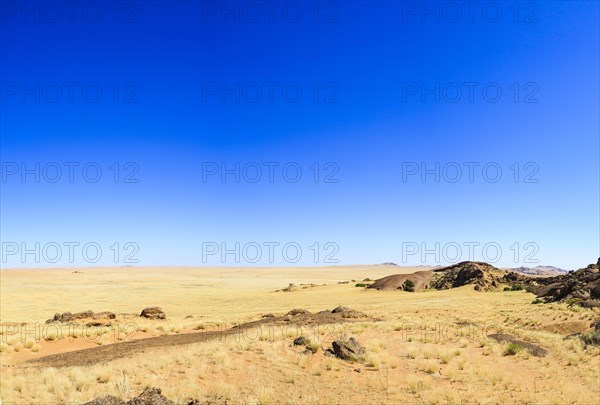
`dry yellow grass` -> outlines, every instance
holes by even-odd
[[[258,318],[265,313],[284,313],[295,307],[316,311],[344,305],[366,313],[382,321],[357,322],[303,330],[275,328],[271,331],[177,347],[156,349],[142,355],[88,367],[48,368],[7,367],[25,356],[36,357],[44,354],[52,344],[65,344],[68,351],[81,345],[81,335],[70,344],[66,337],[56,336],[56,341],[22,342],[14,336],[3,335],[0,356],[3,365],[0,380],[2,400],[23,403],[84,402],[105,394],[128,398],[138,394],[146,386],[160,386],[166,396],[181,404],[188,398],[246,403],[415,403],[440,404],[482,403],[591,404],[600,396],[600,350],[564,337],[597,317],[599,312],[560,304],[532,305],[533,296],[523,291],[478,293],[467,287],[452,290],[417,293],[366,291],[337,281],[378,277],[417,269],[362,266],[302,269],[174,269],[156,268],[80,269],[76,275],[69,270],[2,271],[2,322],[42,322],[55,312],[91,310],[136,313],[149,304],[162,306],[167,313],[168,321],[135,321],[140,329],[138,337],[193,331],[205,322],[221,321],[232,324]],[[368,349],[365,364],[351,364],[323,355],[323,349],[339,336],[355,337]],[[503,356],[507,344],[486,338],[489,333],[505,332],[548,349],[547,357],[536,357],[523,350],[512,356]],[[310,337],[320,348],[315,355],[305,355],[291,341],[300,334]],[[288,292],[273,292],[290,284],[314,283],[319,286]],[[101,336],[101,344],[111,344],[116,336],[108,332]]]

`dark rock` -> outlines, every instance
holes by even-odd
[[[117,398],[113,396],[106,396],[104,397],[98,398],[84,404],[85,405],[126,405],[126,403],[118,398]]]
[[[162,308],[158,307],[147,307],[142,310],[142,311],[140,315],[142,317],[150,319],[159,319],[164,320],[166,319],[166,315]]]
[[[597,307],[600,302],[600,271],[598,265],[594,264],[590,264],[585,268],[570,272],[564,275],[553,277],[544,277],[532,279],[528,284],[528,288],[539,297],[544,299],[545,302],[551,302],[564,301],[571,302],[578,301],[579,305],[592,308]]]
[[[99,321],[94,321],[86,323],[86,327],[104,327],[109,326],[112,324]]]
[[[347,307],[339,306],[337,307],[331,311],[331,313],[340,315],[344,318],[365,318],[368,316],[367,315],[361,312],[353,310],[353,309]]]
[[[305,345],[307,343],[307,339],[305,337],[301,336],[294,339],[293,344],[296,346],[301,345]]]
[[[93,316],[94,319],[116,319],[116,314],[112,312],[108,311],[104,311],[96,313]]]
[[[71,312],[64,312],[60,317],[60,322],[69,322],[73,320],[73,316]]]
[[[298,289],[297,288],[294,283],[289,283],[289,286],[285,288],[284,288],[280,291],[287,292],[292,292]]]
[[[365,354],[365,349],[354,338],[350,338],[347,342],[340,341],[336,341],[332,342],[332,346],[335,356],[343,360],[355,362],[360,361],[364,358]]]
[[[72,315],[72,319],[76,320],[78,319],[93,318],[94,316],[94,312],[90,310],[89,310],[78,313],[76,313]]]
[[[161,394],[161,388],[150,387],[145,389],[138,397],[132,399],[125,404],[130,405],[174,405],[174,402],[169,400]]]
[[[294,309],[290,311],[285,315],[293,316],[300,315],[309,315],[310,313],[310,312],[304,309]]]

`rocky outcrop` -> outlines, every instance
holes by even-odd
[[[150,319],[155,319],[164,320],[166,319],[166,315],[162,308],[158,307],[147,307],[142,310],[142,311],[140,315],[142,317]]]
[[[150,387],[144,390],[140,395],[126,402],[113,396],[105,396],[86,403],[83,405],[173,405],[176,403],[163,396],[160,388]],[[189,400],[189,402],[185,402],[186,405],[190,405],[201,404],[196,400]]]
[[[338,314],[343,318],[356,319],[361,318],[365,318],[368,316],[367,315],[359,311],[354,310],[350,308],[341,306],[338,306],[331,311],[332,314]]]
[[[311,313],[307,310],[299,308],[296,309],[293,309],[286,314],[288,316],[304,315],[308,315]]]
[[[45,323],[51,323],[55,322],[66,323],[83,320],[108,320],[115,319],[116,315],[112,312],[106,311],[95,313],[90,310],[77,313],[66,312],[62,313],[55,313],[52,319],[48,319]]]
[[[346,342],[339,340],[332,342],[332,348],[331,350],[335,356],[343,360],[354,362],[362,361],[364,358],[366,353],[365,348],[360,345],[354,338],[351,338]]]
[[[145,389],[138,397],[134,398],[127,402],[127,405],[174,405],[175,403],[171,401],[162,395],[160,388],[151,387]]]
[[[529,280],[528,285],[530,290],[546,302],[554,302],[567,301],[571,303],[578,303],[583,306],[594,307],[600,307],[600,267],[597,262],[596,264],[590,264],[586,267],[560,276],[537,278]]]
[[[504,285],[514,285],[526,283],[529,278],[523,275],[499,269],[485,262],[478,262],[466,261],[450,266],[433,270],[433,275],[430,284],[430,288],[441,289],[447,289],[460,287],[466,285],[474,285],[476,291],[490,291],[495,290]]]

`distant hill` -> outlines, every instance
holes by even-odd
[[[412,283],[412,291],[422,291],[430,287],[428,284],[433,274],[432,270],[427,270],[425,271],[420,271],[410,274],[398,274],[387,276],[376,281],[366,288],[381,290],[404,290],[404,283],[409,279]]]
[[[485,262],[477,262],[468,261],[433,270],[434,274],[429,287],[442,290],[459,287],[466,285],[474,285],[477,291],[489,291],[497,289],[504,285],[512,285],[513,283],[522,281],[527,276],[504,270],[499,269]]]
[[[476,290],[481,291],[485,291],[497,289],[504,285],[511,284],[526,278],[527,276],[499,269],[487,263],[466,261],[450,266],[428,270],[420,271],[410,274],[397,274],[388,276],[377,280],[367,288],[381,290],[405,290],[404,285],[408,279],[412,284],[411,290],[416,292],[428,289],[437,289],[442,290],[459,287],[466,285],[474,285]]]
[[[472,284],[477,291],[492,291],[510,287],[513,291],[525,288],[539,297],[542,302],[552,302],[563,301],[589,307],[600,307],[600,257],[597,263],[589,265],[576,271],[568,271],[550,266],[539,266],[533,269],[523,268],[519,272],[496,268],[488,263],[467,261],[446,267],[420,271],[410,274],[395,274],[377,280],[367,288],[379,290],[388,290],[421,291],[429,289],[445,290]],[[525,272],[530,270],[536,273]]]
[[[522,266],[522,267],[508,269],[509,271],[513,271],[519,273],[529,275],[541,275],[546,276],[559,275],[568,273],[568,270],[563,269],[552,266],[537,266],[532,268],[530,267],[526,267]]]

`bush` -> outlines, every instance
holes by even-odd
[[[504,356],[515,355],[520,351],[522,350],[522,346],[518,345],[520,344],[513,343],[509,343],[506,347],[503,354]]]
[[[406,280],[403,284],[403,290],[406,291],[410,292],[414,292],[414,288],[415,284],[410,280]]]
[[[521,285],[513,285],[509,287],[504,287],[504,290],[502,291],[519,291],[524,289],[525,288]]]
[[[532,303],[533,304],[538,304],[543,303],[543,301],[537,298],[533,300]]]
[[[566,301],[566,302],[568,306],[580,305],[582,301],[582,299],[580,298],[571,298]]]
[[[362,283],[358,283],[354,286],[357,287],[367,287],[368,285],[369,284]]]
[[[504,287],[503,291],[511,291],[511,287]]]
[[[587,345],[589,345],[600,346],[600,330],[596,330],[591,332],[581,334],[580,337],[583,342]]]

